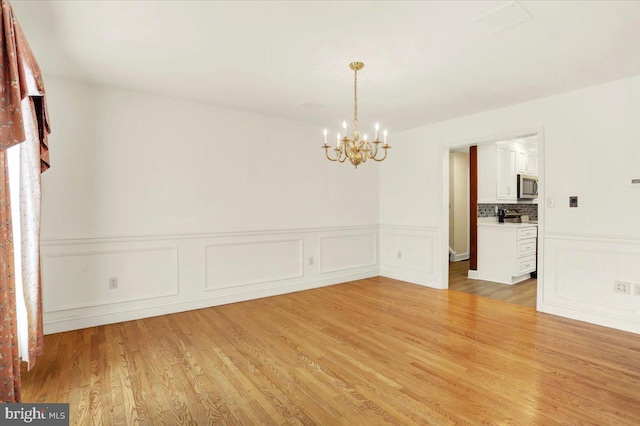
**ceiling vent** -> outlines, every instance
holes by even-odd
[[[513,27],[529,20],[533,18],[533,15],[526,10],[518,1],[511,1],[477,18],[476,17],[476,22],[485,27],[492,33],[497,33]]]

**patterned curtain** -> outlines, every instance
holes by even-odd
[[[20,185],[21,247],[22,285],[27,316],[28,346],[28,368],[31,369],[35,365],[37,357],[43,354],[43,325],[40,265],[40,223],[41,201],[41,169],[40,146],[35,119],[36,115],[33,98],[27,98],[29,110],[25,121],[27,140],[20,145],[21,150]]]
[[[14,261],[13,256],[11,212],[8,175],[8,165],[6,151],[0,151],[0,397],[3,402],[16,402],[21,400],[20,385],[20,361],[18,353],[18,347],[15,286],[13,272]]]
[[[20,360],[18,352],[16,306],[16,289],[14,279],[14,259],[7,157],[5,150],[28,139],[40,156],[39,167],[41,173],[49,168],[49,161],[47,137],[50,131],[45,98],[45,92],[40,70],[8,0],[2,0],[0,27],[0,402],[17,402],[21,401],[20,384]],[[36,356],[42,352],[42,322],[39,259],[39,236],[40,180],[34,170],[27,170],[25,175],[29,182],[25,185],[21,175],[21,222],[21,233],[27,231],[29,235],[21,235],[22,240],[28,247],[20,253],[26,278],[22,284],[29,322],[28,344],[31,368],[34,364]],[[37,132],[26,132],[22,113],[35,118],[37,125]],[[31,98],[26,112],[21,109],[22,99]],[[31,161],[27,167],[38,170],[38,161]]]

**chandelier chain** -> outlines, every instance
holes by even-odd
[[[357,79],[358,71],[359,70],[355,69],[354,80],[354,131],[358,131],[358,107],[357,88]]]

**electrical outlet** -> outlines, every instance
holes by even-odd
[[[630,282],[629,282],[618,280],[614,281],[614,292],[626,294],[630,294],[631,284]]]
[[[397,252],[397,257],[398,259],[402,259],[402,252],[400,251]]]
[[[109,279],[109,289],[117,289],[118,287],[118,278],[116,277],[112,277],[110,278]]]
[[[309,265],[312,266],[314,265],[314,259],[313,257],[309,257]]]
[[[633,294],[636,296],[640,296],[640,283],[635,283],[634,286],[634,290]]]

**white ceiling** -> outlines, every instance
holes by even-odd
[[[352,117],[353,75],[347,64],[357,59],[367,64],[359,74],[359,109],[361,128],[377,120],[392,132],[640,74],[640,1],[520,1],[535,18],[495,34],[474,20],[507,1],[425,1],[421,2],[379,1],[340,2],[326,1],[255,2],[159,1],[13,1],[14,8],[44,72],[53,75],[293,119],[315,122],[321,127],[332,126]]]

